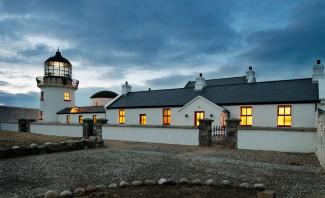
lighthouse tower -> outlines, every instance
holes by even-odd
[[[60,51],[58,50],[54,56],[47,59],[44,63],[44,76],[36,77],[37,85],[41,90],[40,97],[40,114],[39,118],[41,121],[52,122],[58,122],[57,112],[67,107],[71,107],[75,106],[75,92],[78,88],[79,81],[72,78],[72,66],[70,62],[62,56]]]

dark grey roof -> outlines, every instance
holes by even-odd
[[[108,91],[101,91],[99,92],[98,92],[92,95],[90,98],[114,98],[119,94],[114,93],[116,92]]]
[[[102,106],[86,106],[84,107],[78,107],[78,111],[73,113],[71,113],[71,109],[74,107],[69,107],[65,108],[62,110],[56,113],[59,114],[79,114],[96,113],[105,113],[105,108]]]
[[[288,103],[315,103],[319,102],[318,91],[318,83],[312,83],[311,77],[306,79],[298,79],[290,80],[272,81],[251,83],[213,86],[207,86],[201,91],[194,91],[194,88],[187,88],[171,89],[131,92],[122,96],[106,108],[108,109],[125,108],[135,108],[158,107],[171,107],[182,106],[184,105],[199,95],[218,105],[229,105],[252,104],[265,104]]]
[[[62,56],[60,51],[58,50],[55,55],[56,56],[53,56],[49,58],[44,62],[46,63],[51,61],[55,61],[62,62],[69,64],[70,66],[71,64],[67,59]]]
[[[246,76],[241,76],[239,77],[232,77],[228,78],[212,79],[206,80],[206,86],[211,86],[226,85],[239,84],[246,83]],[[195,84],[195,81],[189,81],[185,86],[184,88],[194,88]]]

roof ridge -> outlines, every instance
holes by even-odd
[[[206,79],[206,81],[215,80],[221,80],[235,78],[242,78],[247,76],[237,76],[235,77],[230,77],[220,78]],[[188,82],[195,82],[195,80],[191,80]]]
[[[150,90],[136,91],[128,92],[130,93],[134,93],[147,92],[161,91],[175,90],[188,89],[190,88],[169,88],[167,89],[160,89],[152,90],[152,89],[149,91]]]

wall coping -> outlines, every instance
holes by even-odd
[[[68,123],[52,122],[32,122],[31,125],[59,125],[74,126],[82,126],[82,124],[72,123],[68,124]]]
[[[1,123],[7,123],[14,124],[18,124],[18,121],[4,121],[0,122]]]
[[[106,127],[128,127],[145,128],[164,128],[181,129],[200,129],[196,126],[184,126],[168,125],[143,125],[127,124],[104,124],[101,126]]]
[[[237,129],[245,131],[246,130],[259,130],[276,131],[283,131],[300,132],[317,132],[317,129],[315,128],[296,127],[259,127],[255,126],[249,127],[243,127],[241,126]]]

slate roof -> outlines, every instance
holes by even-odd
[[[318,83],[312,83],[312,78],[306,78],[304,79],[299,79],[248,83],[224,85],[207,86],[201,91],[194,91],[194,88],[189,88],[169,89],[133,92],[123,95],[113,103],[107,107],[108,109],[127,108],[138,108],[161,107],[181,107],[199,95],[218,105],[232,105],[255,104],[300,103],[315,103],[319,102],[318,91]]]
[[[65,108],[62,110],[56,113],[58,114],[79,114],[96,113],[105,113],[105,108],[102,106],[86,106],[84,107],[78,107],[78,112],[72,113],[71,113],[71,109],[74,107],[69,107]]]
[[[211,86],[226,85],[239,84],[246,83],[246,76],[241,76],[239,77],[234,77],[226,78],[214,79],[206,80],[206,86]],[[185,86],[184,88],[194,88],[195,84],[195,81],[189,81]]]
[[[114,98],[119,94],[114,93],[116,92],[108,91],[101,91],[99,92],[98,92],[92,95],[90,98]]]

